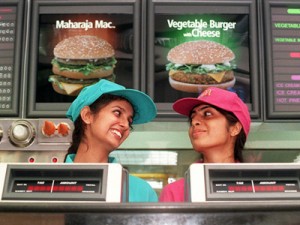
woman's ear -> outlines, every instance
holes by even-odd
[[[236,136],[241,132],[242,128],[242,126],[240,122],[236,122],[235,125],[231,126],[230,131],[231,136]]]
[[[80,113],[82,119],[86,124],[90,124],[92,121],[92,114],[89,106],[84,106],[86,107],[83,107]]]

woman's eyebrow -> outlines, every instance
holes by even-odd
[[[209,108],[213,108],[213,107],[209,105],[205,105],[205,106],[199,109],[199,111],[205,110],[205,109]]]
[[[126,112],[125,108],[124,108],[120,106],[116,105],[117,106],[113,106],[112,108],[116,108],[122,111],[122,112]],[[130,115],[130,118],[133,119],[134,115],[134,113]]]
[[[195,110],[196,106],[192,111],[192,113],[198,111],[202,111],[208,108],[215,108],[209,105],[205,105],[202,107],[200,107],[196,109]]]
[[[213,108],[214,109],[216,108],[210,105],[204,105],[204,106],[200,108],[197,108],[198,106],[194,107],[190,113],[189,117],[191,118],[192,115],[196,113],[196,111],[199,111],[197,112],[202,111],[208,108]],[[197,109],[195,109],[196,107]]]

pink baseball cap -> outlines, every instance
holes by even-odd
[[[192,109],[196,106],[202,104],[208,104],[233,113],[237,117],[243,128],[247,137],[249,132],[251,120],[248,108],[246,104],[240,99],[236,93],[232,92],[222,89],[214,87],[206,89],[196,98],[183,98],[176,101],[173,105],[173,109],[180,114],[187,116],[189,116]]]

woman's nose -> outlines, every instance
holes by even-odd
[[[197,126],[201,124],[201,119],[199,118],[194,118],[192,121],[191,125],[193,126]]]
[[[120,125],[125,129],[129,129],[130,125],[128,120],[124,118],[120,119]]]

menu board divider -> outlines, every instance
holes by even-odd
[[[264,33],[266,69],[266,104],[267,108],[266,117],[266,121],[284,120],[285,121],[294,121],[300,118],[299,110],[300,112],[300,37],[299,33],[300,29],[300,2],[296,0],[283,1],[275,0],[267,0],[263,2],[264,4],[264,12],[265,31]]]

